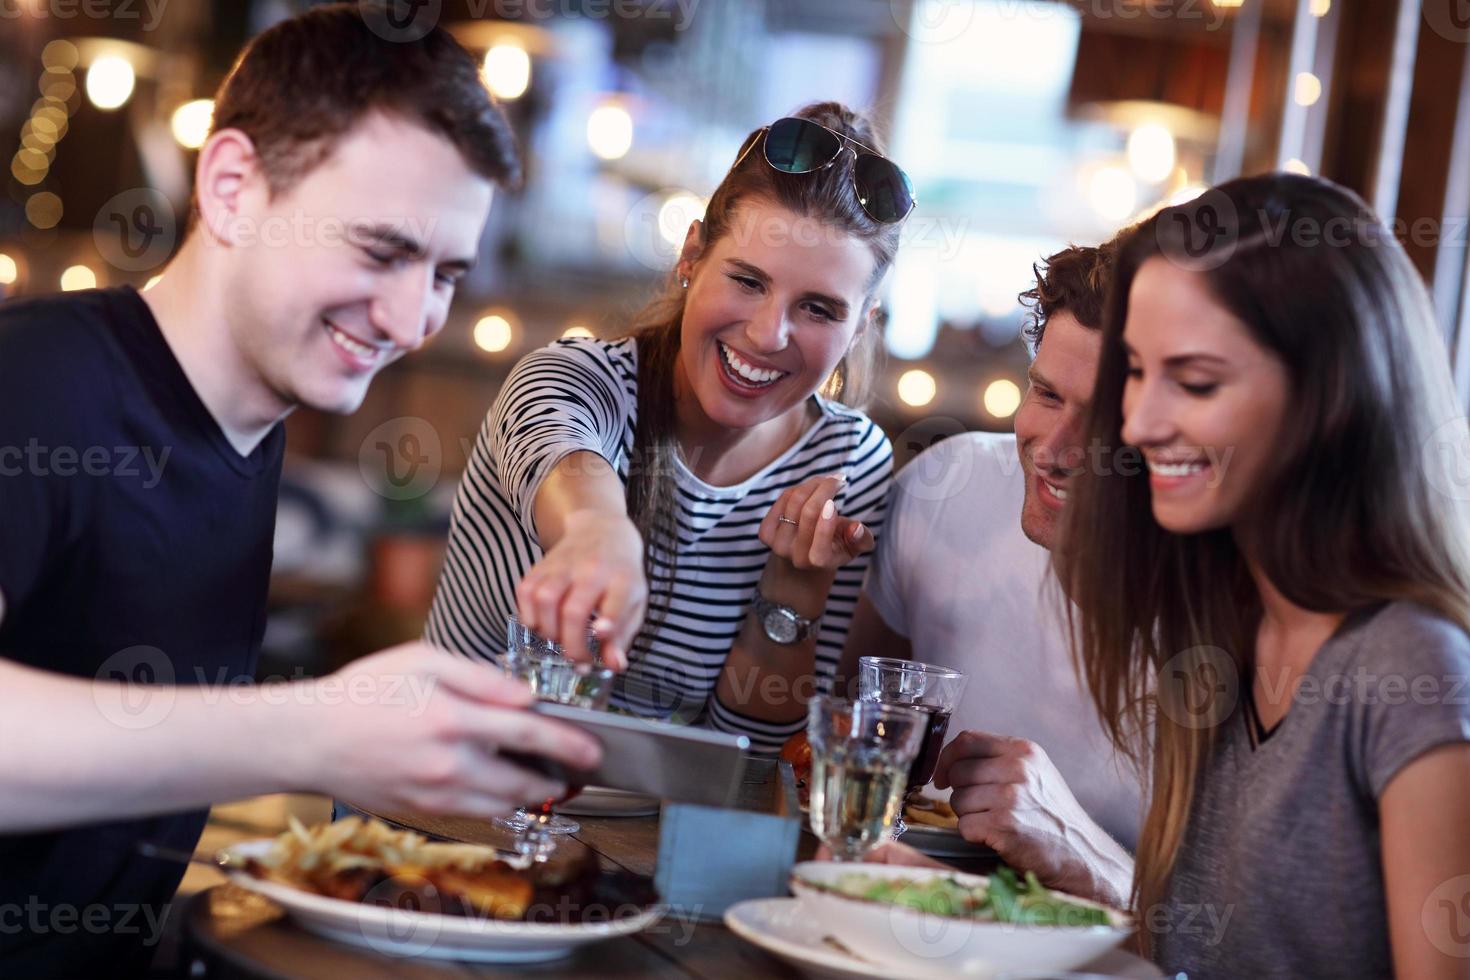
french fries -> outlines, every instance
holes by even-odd
[[[453,913],[455,902],[498,919],[522,919],[536,889],[531,877],[502,861],[494,848],[474,844],[434,842],[412,831],[396,830],[380,822],[352,817],[308,829],[292,816],[289,830],[279,836],[265,855],[247,863],[247,870],[255,876],[326,896],[351,901],[361,901],[387,882],[386,897],[414,891],[420,900],[416,907]]]
[[[904,810],[904,818],[907,823],[947,829],[958,829],[958,817],[948,801],[926,797],[906,804]]]

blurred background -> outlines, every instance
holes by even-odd
[[[1280,169],[1325,175],[1360,191],[1395,227],[1432,289],[1451,350],[1466,312],[1466,215],[1470,208],[1470,22],[1452,0],[434,0],[422,5],[484,62],[484,80],[514,121],[528,165],[525,191],[497,196],[476,269],[460,288],[447,330],[425,351],[385,370],[356,416],[291,415],[263,676],[315,673],[419,631],[437,576],[452,495],[483,416],[510,366],[525,352],[563,335],[616,336],[672,265],[676,247],[751,130],[813,100],[835,99],[868,109],[888,138],[889,154],[912,175],[918,198],[885,299],[885,353],[868,410],[892,436],[900,464],[938,439],[968,429],[1007,430],[1026,383],[1018,293],[1031,285],[1033,262],[1069,243],[1094,244],[1158,208],[1237,175]],[[9,165],[0,202],[0,293],[7,297],[148,281],[165,266],[186,216],[195,151],[209,130],[212,94],[251,35],[312,4],[271,0],[0,0],[0,152]],[[1466,357],[1456,357],[1461,390],[1468,390]]]

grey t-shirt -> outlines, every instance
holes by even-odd
[[[1259,746],[1252,746],[1242,684],[1241,701],[1224,725],[1200,784],[1165,903],[1145,923],[1156,931],[1155,959],[1167,972],[1186,971],[1190,978],[1366,978],[1392,975],[1380,849],[1378,798],[1396,773],[1427,750],[1446,743],[1470,741],[1470,636],[1438,615],[1409,603],[1395,603],[1350,618],[1315,656],[1281,722]]]

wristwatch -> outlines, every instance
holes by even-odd
[[[767,638],[776,644],[789,645],[800,642],[816,634],[821,618],[809,619],[801,616],[792,607],[767,599],[757,588],[754,598],[753,611]]]

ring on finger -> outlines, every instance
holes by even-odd
[[[787,517],[783,515],[778,517],[778,523],[782,523],[789,524],[793,526],[799,527],[799,521]]]

